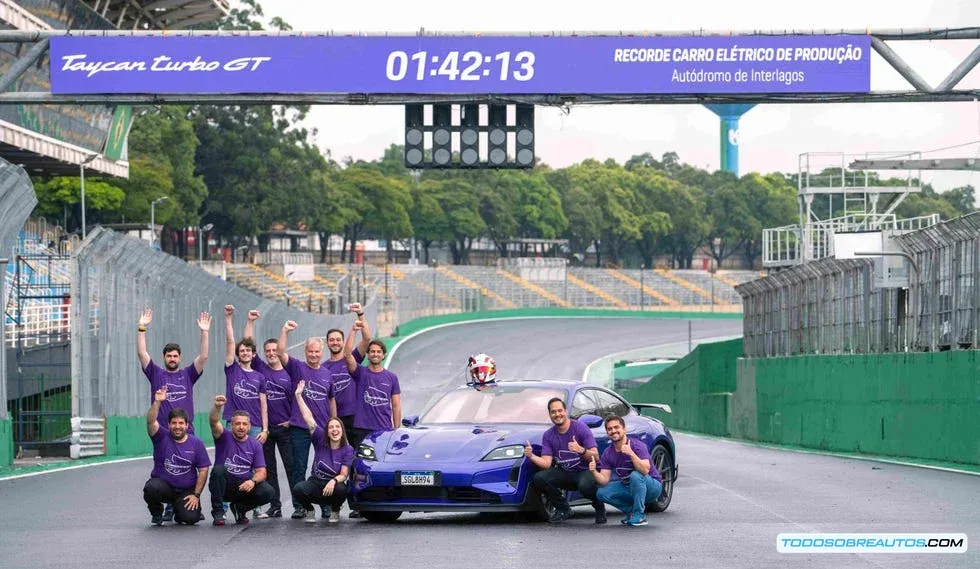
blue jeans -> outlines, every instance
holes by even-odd
[[[647,503],[655,502],[660,496],[663,490],[662,483],[649,475],[643,475],[637,471],[633,471],[629,477],[629,483],[625,484],[620,480],[612,481],[606,485],[599,488],[596,497],[601,501],[609,504],[627,514],[643,514]]]
[[[290,426],[290,435],[292,450],[292,472],[288,473],[290,489],[295,488],[295,486],[306,479],[306,473],[308,465],[310,448],[312,444],[312,440],[310,432],[308,428],[301,428]]]

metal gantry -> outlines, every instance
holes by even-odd
[[[354,105],[432,103],[476,103],[503,102],[561,106],[576,104],[674,104],[923,102],[971,101],[980,97],[980,89],[956,89],[957,85],[980,61],[980,44],[934,88],[889,45],[892,41],[909,41],[980,40],[980,26],[937,29],[866,29],[712,31],[562,32],[525,34],[481,32],[480,36],[568,36],[671,37],[831,35],[863,37],[870,36],[873,50],[908,82],[911,90],[875,90],[865,93],[829,93],[675,94],[653,93],[615,95],[573,94],[549,94],[517,95],[342,93],[286,94],[55,94],[48,91],[17,91],[0,93],[0,104],[345,104]],[[475,32],[437,33],[421,31],[414,34],[335,32],[181,30],[2,30],[0,34],[0,42],[35,43],[0,79],[0,85],[9,86],[48,50],[47,39],[62,36],[116,37],[165,36],[216,36],[239,37],[294,36],[305,37],[328,36],[467,36]]]

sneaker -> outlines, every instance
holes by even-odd
[[[163,522],[164,522],[162,514],[152,514],[151,517],[151,523],[154,525],[158,526],[162,526]]]
[[[597,510],[595,516],[595,524],[607,524],[607,517],[606,512],[603,508],[602,510]]]
[[[268,512],[270,511],[262,512],[260,510],[256,509],[254,512],[253,518],[256,519],[268,519],[270,516]]]
[[[174,518],[173,505],[166,502],[164,511],[162,515],[162,522],[172,522]]]
[[[351,519],[358,519],[362,517],[358,510],[352,510],[349,515],[350,520]]]
[[[549,523],[561,523],[567,520],[572,514],[572,510],[568,507],[563,508],[557,508],[548,520]]]
[[[647,517],[643,514],[631,514],[627,519],[627,524],[630,526],[643,526],[648,524]]]
[[[249,519],[247,516],[247,511],[242,511],[235,503],[231,503],[229,508],[234,517],[237,524],[243,525],[249,523]]]
[[[265,512],[265,516],[268,518],[282,518],[282,512],[281,508],[271,508]]]
[[[340,519],[340,517],[339,512],[331,512],[329,517],[328,520],[329,523],[339,523]]]
[[[253,519],[263,519],[259,516],[264,516],[263,512],[261,512],[260,508],[254,508],[252,512],[253,512]]]
[[[290,518],[292,519],[303,519],[305,516],[305,511],[303,507],[298,507],[294,508],[294,511]]]
[[[212,523],[213,526],[224,526],[225,524],[225,520],[222,516],[221,518],[215,518]]]
[[[305,510],[305,523],[311,524],[315,524],[317,521],[315,509]]]

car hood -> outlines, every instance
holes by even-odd
[[[455,425],[422,426],[409,428],[401,428],[391,432],[389,438],[376,440],[375,450],[380,460],[385,462],[426,461],[455,462],[469,462],[478,461],[495,448],[516,444],[524,445],[525,441],[530,441],[538,453],[542,434],[549,427],[542,425]]]

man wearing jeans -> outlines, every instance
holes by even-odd
[[[640,441],[629,439],[626,434],[624,420],[618,416],[609,416],[605,421],[606,434],[613,443],[603,452],[598,464],[593,459],[588,466],[600,488],[597,493],[598,499],[613,506],[627,514],[621,523],[633,526],[647,525],[645,513],[646,504],[654,502],[659,498],[663,488],[659,472],[653,464],[645,444]]]
[[[270,502],[274,494],[272,487],[266,482],[266,468],[262,445],[249,434],[251,426],[248,411],[240,410],[234,411],[231,416],[231,429],[225,429],[221,423],[222,408],[226,405],[226,396],[215,396],[213,407],[209,415],[209,421],[215,444],[215,465],[211,475],[209,486],[212,504],[212,513],[215,527],[225,525],[224,499],[228,501],[237,524],[248,524],[247,511]]]
[[[553,426],[545,432],[542,438],[541,457],[533,455],[529,441],[525,447],[525,454],[534,465],[541,469],[533,478],[532,483],[535,490],[543,494],[555,508],[549,522],[558,524],[571,517],[572,511],[561,490],[576,490],[591,501],[595,511],[595,523],[602,524],[606,522],[605,505],[596,498],[596,481],[589,471],[589,463],[598,456],[596,441],[589,427],[580,421],[568,417],[563,400],[557,396],[548,401],[548,410]]]
[[[337,416],[336,402],[332,395],[332,369],[321,363],[323,352],[323,339],[318,337],[308,337],[305,346],[305,361],[301,361],[288,355],[286,351],[288,344],[288,334],[299,326],[295,321],[287,321],[282,328],[278,343],[281,349],[278,353],[280,361],[295,385],[304,382],[303,399],[311,411],[318,426],[325,428],[330,417]],[[312,443],[311,435],[298,406],[293,405],[290,421],[290,433],[293,468],[289,476],[290,489],[300,482],[306,479],[306,475]],[[292,519],[301,519],[305,517],[305,509],[295,503]]]

